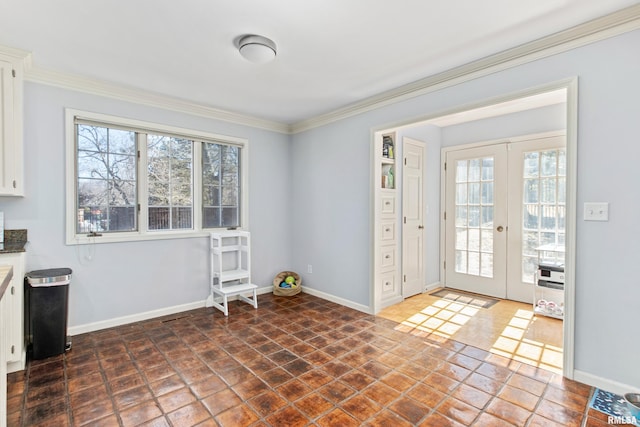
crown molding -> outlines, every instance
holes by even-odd
[[[298,122],[291,125],[262,119],[216,108],[180,99],[117,84],[55,71],[32,66],[31,54],[21,50],[0,46],[0,53],[25,62],[25,80],[67,89],[183,113],[286,134],[295,134],[389,105],[393,104],[494,73],[577,48],[640,28],[640,4],[638,4],[551,35],[419,80],[373,96],[327,113]]]
[[[6,58],[9,58],[14,61],[21,62],[23,66],[24,70],[30,69],[32,65],[32,57],[31,53],[23,50],[6,46],[0,46],[0,55]]]
[[[33,67],[25,72],[25,80],[56,87],[130,102],[163,109],[232,123],[282,133],[289,134],[291,129],[289,125],[223,110],[177,98],[167,96],[117,84],[37,67]]]
[[[640,28],[640,4],[638,4],[551,35],[451,69],[373,96],[366,99],[315,117],[292,124],[290,131],[294,134],[318,127],[369,111],[452,86],[500,71],[564,52]]]

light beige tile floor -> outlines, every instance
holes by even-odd
[[[508,300],[501,300],[489,308],[480,308],[430,295],[435,290],[406,299],[401,303],[383,309],[378,315],[399,323],[397,329],[417,335],[428,336],[433,339],[451,339],[469,345],[534,366],[550,370],[556,373],[562,373],[563,324],[561,320],[534,314],[531,305]]]

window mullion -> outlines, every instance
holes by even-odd
[[[138,196],[137,194],[139,208],[137,213],[138,217],[139,231],[140,234],[146,234],[148,231],[148,169],[147,146],[147,134],[143,133],[137,133],[137,141],[139,157],[138,158]]]
[[[202,168],[202,147],[203,143],[199,141],[193,141],[192,162],[192,211],[193,229],[199,231],[203,229],[202,224],[203,218],[203,201],[202,197],[203,191]]]

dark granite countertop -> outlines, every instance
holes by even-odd
[[[25,252],[25,246],[26,242],[22,242],[24,243],[13,243],[9,244],[5,243],[4,245],[4,249],[0,250],[0,254],[12,253]]]
[[[25,246],[27,242],[27,229],[21,229],[17,230],[4,230],[4,248],[0,250],[0,254],[14,253],[25,252]]]

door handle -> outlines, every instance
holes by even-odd
[[[424,229],[424,226],[423,225],[419,225],[418,228],[419,229]]]
[[[500,225],[501,226],[498,226],[496,230],[499,232],[502,232],[504,229],[504,227]]]

